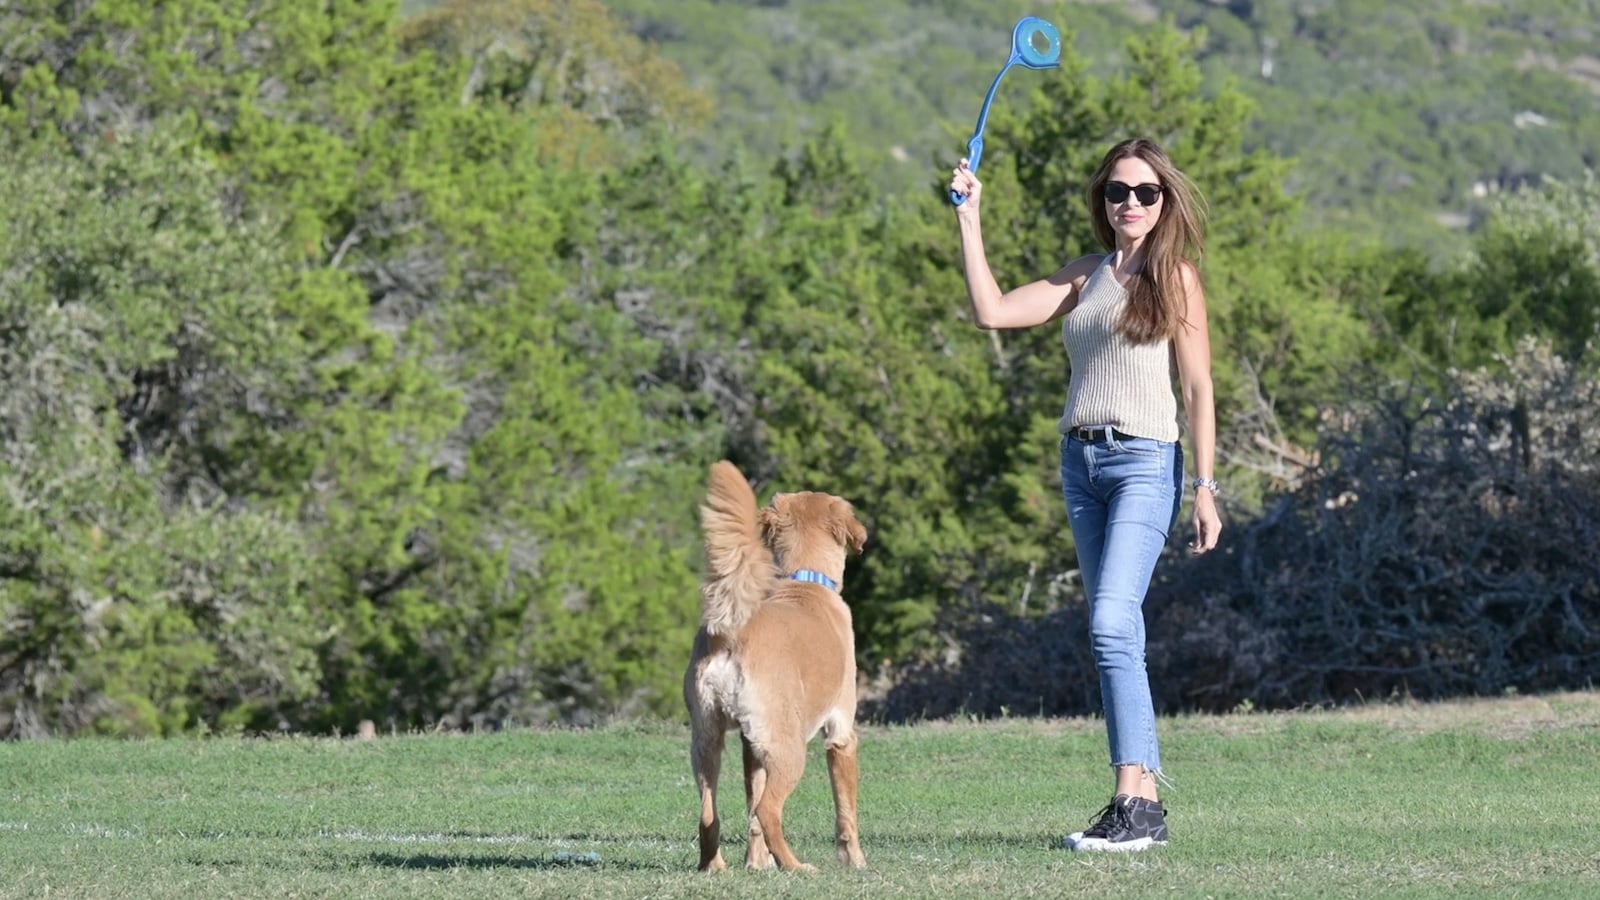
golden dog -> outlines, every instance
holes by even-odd
[[[848,550],[862,551],[867,535],[847,500],[821,492],[781,493],[759,511],[752,488],[737,467],[726,460],[712,465],[707,500],[700,510],[707,557],[701,589],[702,625],[695,639],[683,689],[691,721],[691,761],[701,805],[699,826],[700,870],[723,870],[716,791],[726,732],[741,732],[749,830],[746,867],[767,868],[774,859],[784,870],[815,869],[800,862],[785,840],[782,823],[783,805],[800,780],[806,761],[806,743],[820,731],[824,732],[836,815],[836,855],[840,862],[856,868],[865,864],[857,833],[856,671],[851,614],[839,593]]]

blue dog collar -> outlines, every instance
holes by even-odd
[[[818,584],[836,592],[840,590],[837,582],[822,573],[813,570],[802,569],[794,572],[789,578],[802,582]]]

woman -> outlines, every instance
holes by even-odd
[[[1063,491],[1091,613],[1090,634],[1101,686],[1115,784],[1113,798],[1086,830],[1067,837],[1067,846],[1080,851],[1130,851],[1167,843],[1168,832],[1157,788],[1161,765],[1145,659],[1144,599],[1156,562],[1185,497],[1181,430],[1172,377],[1174,367],[1180,382],[1195,466],[1192,553],[1204,553],[1216,547],[1220,530],[1214,473],[1215,420],[1205,299],[1196,263],[1203,252],[1203,211],[1197,191],[1155,143],[1139,138],[1117,144],[1106,155],[1085,190],[1095,235],[1108,252],[1076,258],[1048,277],[1002,293],[987,262],[980,225],[982,187],[964,158],[954,171],[949,189],[966,197],[955,209],[961,237],[963,266],[976,324],[983,329],[1027,328],[1063,317],[1062,337],[1071,365],[1070,383],[1060,424]]]

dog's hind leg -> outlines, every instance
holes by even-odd
[[[716,804],[716,792],[724,744],[725,733],[719,728],[696,728],[691,738],[691,762],[700,800],[699,840],[700,860],[698,868],[702,871],[720,871],[728,868],[720,852],[720,825]]]
[[[783,738],[777,738],[766,745],[762,769],[765,774],[765,785],[754,802],[754,817],[761,827],[767,848],[780,866],[786,870],[815,871],[815,867],[801,863],[789,847],[783,833],[782,821],[784,804],[797,785],[803,773],[806,759],[804,736],[796,734]]]
[[[858,739],[853,728],[845,738],[836,742],[831,735],[827,743],[827,760],[836,814],[836,852],[839,862],[854,868],[865,867],[864,856],[860,848],[857,823]]]
[[[767,869],[773,865],[773,858],[768,848],[761,825],[755,814],[756,805],[765,791],[766,781],[766,772],[749,739],[741,734],[749,840],[745,864],[748,869]]]

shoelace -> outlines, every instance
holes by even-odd
[[[1107,838],[1120,831],[1131,830],[1131,822],[1128,817],[1127,809],[1113,801],[1096,814],[1095,821],[1084,833],[1084,837]]]

